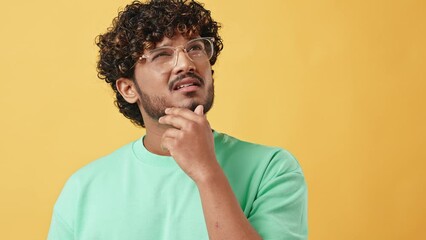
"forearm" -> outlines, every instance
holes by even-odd
[[[257,240],[261,238],[249,222],[242,211],[229,183],[225,175],[218,165],[218,169],[210,176],[202,180],[197,182],[198,189],[200,194],[205,219],[210,240],[223,239],[229,239],[236,240],[240,239],[249,240]]]
[[[187,109],[181,108],[169,108],[165,110],[166,116],[159,118],[159,123],[172,126],[163,133],[161,144],[167,150],[187,175],[193,179],[197,186],[200,194],[205,219],[210,240],[225,239],[236,240],[240,239],[249,240],[256,240],[261,239],[260,237],[244,215],[223,171],[217,162],[215,155],[214,141],[212,131],[208,122],[204,114],[203,106],[199,105],[193,112]]]

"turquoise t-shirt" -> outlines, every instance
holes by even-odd
[[[172,157],[156,155],[148,151],[143,144],[143,139],[140,139],[122,147],[111,154],[89,164],[72,175],[65,185],[54,207],[52,220],[48,237],[49,240],[107,240],[111,239],[124,240],[169,240],[198,240],[209,239],[203,214],[201,202],[197,186],[179,167]],[[296,159],[288,152],[279,148],[268,147],[238,140],[225,134],[214,132],[215,147],[217,159],[224,171],[244,213],[252,225],[265,240],[286,239],[307,239],[307,189],[302,171]]]

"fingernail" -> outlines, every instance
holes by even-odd
[[[165,111],[165,113],[169,113],[171,109],[170,108],[166,108]]]

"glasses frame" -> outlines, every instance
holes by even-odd
[[[207,41],[210,45],[211,50],[211,54],[207,56],[207,61],[209,61],[213,56],[215,51],[214,47],[214,43],[215,39],[212,37],[199,37],[201,38],[196,38],[189,41],[184,45],[176,46],[177,47],[167,46],[161,47],[150,50],[147,54],[144,54],[137,59],[139,60],[135,63],[142,61],[145,58],[147,62],[151,63],[153,59],[150,59],[152,53],[162,49],[169,49],[173,50],[174,63],[171,65],[171,69],[175,67],[178,61],[179,56],[178,51],[180,49],[184,52],[191,61],[192,62],[197,61],[193,59],[192,59],[188,53],[187,49],[187,46],[196,41],[203,40],[207,40]]]

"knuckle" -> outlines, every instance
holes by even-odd
[[[208,126],[209,124],[209,122],[205,119],[207,118],[200,117],[198,118],[196,119],[198,120],[196,120],[199,125],[204,126]]]
[[[180,140],[184,139],[185,135],[184,132],[180,131],[179,131],[176,136],[176,139]]]
[[[180,110],[180,108],[172,108],[171,113],[174,114],[179,114]]]
[[[170,116],[166,115],[162,117],[158,120],[164,123],[165,122],[171,121],[169,119],[169,117]]]
[[[206,118],[202,117],[198,117],[198,121],[200,124],[204,124],[208,123]]]
[[[187,125],[188,130],[194,130],[195,129],[197,124],[194,122],[189,122]]]

